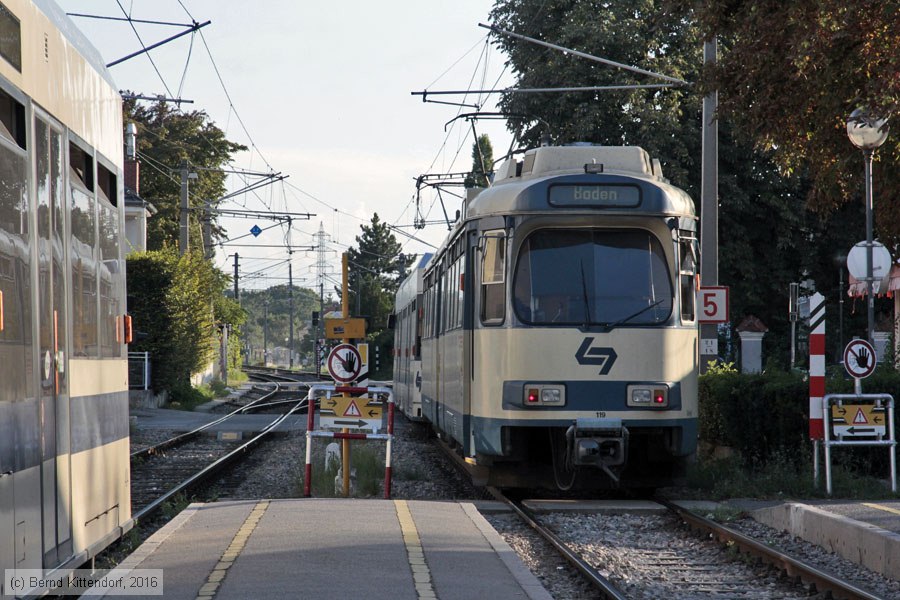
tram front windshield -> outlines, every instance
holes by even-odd
[[[538,230],[530,235],[521,247],[515,269],[513,306],[518,318],[525,323],[538,324],[617,326],[622,325],[655,325],[665,322],[671,313],[673,302],[673,291],[663,249],[658,239],[648,231],[639,229],[617,230],[593,229],[563,230]]]

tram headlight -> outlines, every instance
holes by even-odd
[[[631,407],[664,408],[668,408],[668,385],[664,384],[647,384],[645,385],[629,385],[627,391],[627,405]]]

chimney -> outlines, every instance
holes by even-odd
[[[139,171],[139,165],[136,155],[136,142],[137,128],[134,123],[128,123],[126,127],[126,147],[124,183],[125,187],[133,191],[136,196],[140,196],[139,189],[140,178]]]

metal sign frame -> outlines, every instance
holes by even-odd
[[[863,394],[827,394],[823,400],[824,438],[823,443],[825,451],[826,483],[826,489],[829,496],[832,491],[831,446],[883,446],[888,447],[890,462],[891,491],[897,493],[896,447],[897,443],[896,439],[894,415],[894,398],[889,394]],[[868,401],[877,404],[881,401],[886,401],[886,411],[888,418],[886,433],[889,439],[885,439],[881,434],[873,435],[875,439],[865,440],[844,441],[842,435],[836,440],[832,440],[831,404],[840,404],[845,400]]]
[[[306,439],[306,456],[304,482],[304,497],[311,497],[312,467],[312,438],[323,438],[347,440],[377,440],[386,442],[385,455],[384,499],[390,499],[391,495],[392,469],[391,461],[394,430],[395,401],[392,388],[386,387],[353,387],[329,385],[311,385],[307,397],[308,409]],[[315,417],[317,398],[321,399],[322,392],[325,399],[331,398],[333,394],[381,395],[385,396],[388,409],[387,418],[387,433],[328,432],[315,429]]]

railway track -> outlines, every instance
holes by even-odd
[[[773,598],[835,598],[875,600],[879,597],[835,577],[813,566],[779,552],[724,526],[664,500],[659,501],[669,512],[654,516],[617,515],[553,514],[541,519],[522,503],[511,500],[500,490],[487,488],[493,497],[509,506],[512,511],[568,561],[602,598],[616,599],[671,598],[734,598],[767,600]],[[766,572],[770,564],[784,575],[776,578]]]
[[[773,598],[830,598],[852,600],[882,600],[882,598],[832,575],[813,565],[792,557],[729,528],[664,499],[654,500],[666,509],[666,513],[652,517],[573,514],[557,514],[546,518],[553,521],[552,528],[522,503],[512,500],[498,488],[485,487],[489,494],[509,507],[514,514],[560,554],[602,598],[614,599],[653,598],[732,598],[769,600]],[[437,439],[437,444],[456,467],[471,476],[469,468],[449,446]],[[764,572],[772,566],[782,575],[777,582]],[[585,532],[589,529],[596,531],[596,539],[588,541]]]
[[[180,494],[187,494],[213,481],[246,457],[262,442],[269,438],[287,418],[306,409],[306,398],[295,398],[287,400],[272,400],[282,389],[282,384],[275,383],[259,396],[208,424],[131,454],[131,469],[133,518],[139,522],[147,519]],[[277,415],[251,439],[242,443],[220,441],[208,435],[211,428],[239,415],[251,412],[277,410]]]

